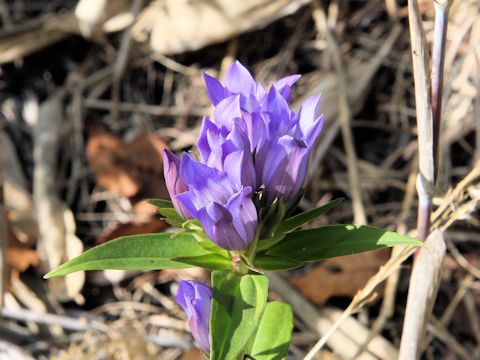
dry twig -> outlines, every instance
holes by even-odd
[[[347,167],[349,183],[349,188],[351,192],[354,215],[354,222],[358,224],[366,224],[367,220],[363,203],[361,193],[356,152],[355,151],[354,140],[350,124],[351,120],[351,116],[350,105],[348,100],[347,79],[347,75],[339,46],[334,34],[327,22],[325,12],[318,0],[312,0],[313,10],[312,14],[316,24],[317,31],[325,31],[326,36],[329,48],[332,52],[333,62],[335,66],[337,74],[339,120],[342,133],[343,142],[347,156]]]

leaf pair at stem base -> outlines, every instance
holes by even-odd
[[[262,275],[249,275],[239,276],[235,273],[215,270],[212,274],[212,285],[213,291],[211,321],[210,326],[211,360],[235,360],[247,358],[252,358],[256,360],[280,360],[286,357],[290,343],[293,326],[293,314],[290,306],[280,302],[267,302],[268,290],[268,279]]]

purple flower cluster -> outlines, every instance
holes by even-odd
[[[320,96],[312,96],[306,100],[297,115],[290,108],[291,88],[300,76],[292,75],[275,82],[268,91],[254,79],[245,67],[236,61],[226,73],[224,84],[207,74],[204,75],[208,94],[215,108],[213,118],[204,117],[198,144],[199,160],[186,153],[181,160],[167,150],[164,154],[165,180],[174,205],[179,214],[186,219],[193,218],[197,219],[210,239],[225,249],[238,250],[245,248],[254,238],[258,227],[258,211],[252,199],[260,188],[265,196],[264,206],[268,206],[277,197],[287,206],[292,205],[301,193],[307,181],[310,155],[323,126],[323,116],[316,117]]]

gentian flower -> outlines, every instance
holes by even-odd
[[[178,200],[177,201],[176,195],[184,192],[189,190],[185,184],[180,176],[179,172],[180,168],[180,159],[174,154],[170,151],[164,148],[163,153],[163,162],[165,183],[175,209],[184,219],[190,219],[191,217],[188,212]]]
[[[254,111],[256,107],[262,102],[267,93],[261,84],[255,81],[248,70],[238,61],[235,61],[225,74],[224,85],[219,81],[204,72],[204,79],[209,97],[215,107],[224,99],[232,95],[240,95],[240,101],[244,110],[250,112]],[[284,97],[288,103],[291,97],[291,93],[290,89],[301,76],[296,74],[282,78],[271,85],[276,88]]]
[[[297,114],[290,109],[291,88],[300,76],[296,75],[288,76],[274,83],[267,92],[237,60],[226,73],[224,84],[209,75],[204,74],[208,94],[215,107],[213,118],[204,117],[197,145],[199,152],[199,162],[186,154],[181,161],[169,152],[165,152],[167,186],[175,207],[183,217],[197,219],[210,239],[225,249],[232,250],[242,250],[254,239],[258,226],[258,215],[253,200],[255,192],[261,188],[266,197],[266,207],[277,198],[290,207],[304,190],[307,181],[310,159],[323,125],[323,116],[316,117],[320,96],[313,96],[306,100]]]
[[[252,188],[248,186],[242,186],[237,182],[241,175],[241,162],[233,163],[229,172],[217,170],[193,159],[190,155],[186,154],[183,158],[180,169],[180,174],[189,191],[176,195],[178,199],[193,218],[198,219],[209,238],[223,248],[230,250],[239,250],[245,248],[254,238],[258,225],[258,221],[256,209],[252,199]]]
[[[200,155],[201,162],[220,171],[225,171],[229,176],[232,182],[239,186],[241,185],[256,188],[256,177],[253,159],[250,149],[249,141],[244,132],[240,130],[239,126],[236,122],[230,131],[223,127],[220,128],[207,117],[205,117],[203,122],[199,139],[197,145]]]
[[[215,108],[214,122],[218,125],[231,130],[235,122],[238,122],[247,135],[250,142],[252,152],[258,147],[266,142],[268,137],[268,129],[262,114],[265,111],[263,103],[266,97],[267,93],[261,84],[255,81],[247,69],[240,62],[235,61],[226,73],[225,78],[224,85],[216,79],[204,73],[204,78],[208,94]],[[291,97],[291,87],[300,77],[300,75],[291,75],[277,81],[272,85],[285,100],[288,103]]]
[[[284,98],[273,86],[264,101],[264,117],[267,121],[270,136],[266,144],[257,151],[255,164],[257,176],[257,183],[262,184],[267,195],[267,202],[271,203],[277,197],[281,199],[288,205],[292,204],[303,190],[307,181],[310,157],[323,126],[323,115],[316,118],[316,114],[320,98],[318,94],[307,99],[302,106],[298,115],[292,112]]]
[[[182,307],[186,314],[188,319],[188,323],[193,336],[200,348],[206,352],[209,352],[210,347],[209,334],[209,326],[211,307],[212,291],[210,287],[198,281],[185,281],[180,281],[176,297],[177,303]]]
[[[241,183],[254,187],[262,185],[267,193],[267,203],[271,203],[276,196],[288,205],[294,202],[306,185],[310,156],[323,126],[323,116],[315,117],[320,97],[314,96],[306,100],[298,115],[290,110],[291,86],[299,79],[299,75],[288,76],[274,83],[267,93],[261,85],[256,82],[245,67],[236,61],[226,73],[224,84],[205,73],[204,75],[207,91],[212,102],[215,106],[213,120],[204,121],[204,128],[217,128],[224,139],[236,128],[235,132],[242,132],[250,142],[250,156],[244,146],[243,162],[247,169],[251,169],[248,157],[255,157],[254,164],[256,175],[256,183],[250,179],[250,170],[244,171],[249,181]],[[205,147],[207,130],[202,132],[199,142],[199,147]],[[204,162],[206,157],[201,157]]]

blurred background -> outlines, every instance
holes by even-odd
[[[45,282],[41,276],[86,249],[119,236],[164,231],[167,226],[144,199],[167,198],[160,152],[165,146],[177,152],[190,149],[196,141],[202,117],[212,112],[203,82],[202,70],[220,78],[236,58],[249,68],[257,80],[267,86],[280,77],[295,73],[304,75],[294,88],[293,107],[297,109],[304,98],[321,91],[326,124],[313,160],[311,181],[301,208],[308,209],[340,196],[348,199],[312,225],[361,222],[406,233],[415,229],[417,156],[415,111],[406,1],[387,0],[339,1],[279,0],[8,0],[0,0],[0,148],[5,197],[0,197],[1,240],[5,245],[5,259],[0,265],[3,278],[0,288],[5,292],[0,329],[0,359],[203,359],[194,346],[182,312],[173,300],[179,278],[208,281],[209,273],[199,269],[140,272],[106,271],[73,274]],[[432,224],[449,232],[445,234],[449,250],[433,317],[427,327],[424,359],[480,359],[480,223],[479,219],[480,193],[480,1],[456,0],[451,10],[445,65],[445,81],[439,186]],[[391,256],[389,250],[332,259],[281,275],[272,286],[271,297],[292,303],[295,313],[295,328],[289,359],[302,359],[306,352],[333,323],[352,298]],[[377,299],[357,315],[349,317],[318,357],[322,359],[396,359],[402,327],[410,269],[408,261],[377,292]],[[433,38],[433,1],[419,1],[428,42]]]

